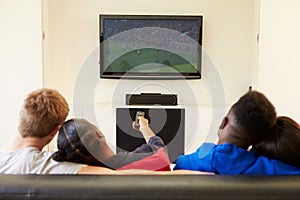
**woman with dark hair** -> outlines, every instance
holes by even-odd
[[[104,136],[95,126],[84,119],[70,119],[63,124],[59,131],[57,138],[57,143],[58,151],[53,154],[53,159],[57,161],[69,161],[77,163],[83,163],[88,165],[97,166],[103,166],[107,167],[104,163],[99,161],[100,160],[105,160],[110,157],[114,155],[114,154],[107,144]],[[94,149],[95,147],[95,151],[100,152],[97,156],[101,156],[99,160],[93,156],[85,146],[89,146],[89,148]]]
[[[300,152],[299,154],[300,146],[300,129],[299,124],[290,118],[285,116],[282,116],[277,118],[276,124],[270,130],[267,136],[256,144],[251,150],[260,155],[266,156],[270,158],[279,160],[293,166],[300,168]]]
[[[139,117],[139,127],[133,127],[142,133],[146,141],[146,143],[136,149],[132,152],[120,152],[116,154],[113,152],[106,142],[105,137],[96,126],[83,119],[71,119],[65,122],[60,129],[57,140],[58,151],[53,154],[53,159],[57,161],[66,161],[85,164],[95,166],[102,166],[114,169],[119,169],[121,168],[142,160],[153,155],[157,152],[160,152],[159,156],[155,156],[156,160],[152,162],[159,162],[159,164],[155,163],[147,164],[152,166],[137,165],[131,167],[133,168],[146,169],[150,169],[158,171],[165,171],[170,169],[169,166],[170,162],[166,152],[161,152],[160,149],[166,150],[165,145],[161,138],[154,134],[148,125],[148,120],[143,117]],[[129,166],[125,169],[131,168]]]

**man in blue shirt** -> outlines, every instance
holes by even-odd
[[[254,152],[248,151],[233,144],[226,143],[217,145],[210,143],[205,143],[197,149],[197,151],[191,154],[182,156],[177,159],[175,169],[173,170],[182,169],[199,171],[208,172],[212,172],[216,174],[222,174],[233,175],[240,174],[263,175],[289,175],[300,174],[300,168],[294,167],[274,159],[271,159],[264,156],[259,156]]]
[[[262,151],[260,151],[260,156],[254,152],[248,151],[249,148],[258,146],[264,139],[269,138],[269,143],[276,142],[275,135],[274,127],[277,131],[278,130],[276,134],[283,134],[286,130],[281,128],[276,129],[278,121],[275,109],[271,102],[261,93],[256,91],[249,91],[236,102],[231,108],[228,113],[224,118],[220,126],[218,144],[205,143],[192,154],[180,156],[176,162],[174,170],[180,169],[184,169],[209,172],[213,172],[217,174],[266,174],[271,175],[296,174],[300,174],[300,169],[289,165],[277,160],[286,161],[286,157],[291,156],[292,158],[299,157],[298,154],[279,156],[281,154],[273,153],[272,159],[262,156],[264,155],[268,155],[268,152],[274,152],[274,148],[266,148]],[[298,138],[300,138],[299,127],[295,125],[299,129],[292,134],[298,134]],[[288,146],[288,141],[283,139],[284,145]],[[300,144],[300,140],[296,140],[297,144]]]

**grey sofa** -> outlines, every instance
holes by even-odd
[[[103,200],[108,199],[114,199],[118,200],[127,199],[140,199],[144,200],[151,199],[166,199],[170,200],[185,199],[228,199],[232,200],[237,199],[249,199],[254,200],[261,199],[265,200],[270,199],[278,199],[282,200],[293,199],[300,199],[300,176],[244,176],[240,175],[236,176],[210,175],[115,175],[0,175],[0,200],[8,199],[11,200],[20,199],[24,200],[31,199],[44,200],[49,199],[53,199],[57,200],[62,199],[66,200],[68,199],[77,200],[86,199],[90,200],[99,199]]]

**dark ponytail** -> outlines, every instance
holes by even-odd
[[[282,116],[283,117],[278,117],[274,126],[268,130],[268,133],[265,138],[258,142],[251,150],[255,152],[259,155],[262,155],[267,157],[281,161],[293,166],[300,167],[300,155],[299,151],[300,147],[300,131],[299,124],[292,119],[288,117]]]
[[[66,160],[65,155],[66,154],[62,151],[59,151],[55,152],[52,156],[52,158],[56,161],[65,161]]]
[[[96,128],[94,126],[84,119],[70,119],[63,124],[59,131],[57,138],[57,143],[58,151],[53,154],[52,158],[57,161],[67,161],[77,163],[85,164],[95,166],[106,166],[92,155],[89,151],[85,146],[85,144],[89,144],[93,142],[99,136],[96,132]],[[81,138],[86,138],[86,136],[90,136],[89,140],[83,145]],[[101,153],[99,149],[99,154]]]

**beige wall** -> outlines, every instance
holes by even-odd
[[[78,73],[83,63],[98,45],[98,13],[162,14],[204,14],[204,48],[213,61],[221,75],[224,85],[226,97],[226,106],[228,106],[246,90],[249,84],[265,92],[275,104],[279,114],[292,116],[299,122],[299,111],[297,107],[300,101],[297,91],[299,70],[298,48],[300,44],[298,37],[300,31],[297,25],[300,17],[297,10],[300,6],[298,0],[261,0],[259,5],[259,0],[216,0],[184,1],[159,1],[159,6],[151,1],[111,1],[89,0],[85,1],[73,0],[51,0],[48,6],[48,0],[43,0],[43,28],[46,34],[46,39],[44,45],[44,64],[42,69],[41,11],[41,1],[31,0],[23,2],[16,0],[1,0],[0,5],[1,46],[0,77],[2,94],[0,119],[5,126],[1,126],[1,140],[0,147],[4,146],[16,132],[17,126],[17,117],[22,99],[30,91],[41,86],[54,87],[66,96],[72,107],[74,84]],[[107,80],[100,82],[95,93],[95,97],[97,117],[102,130],[109,135],[111,141],[114,142],[114,108],[119,105],[113,105],[124,101],[124,92],[116,95],[114,89],[119,86],[119,81]],[[206,87],[205,78],[199,81],[189,81],[188,84],[195,92],[199,91],[197,97],[199,115],[197,132],[201,134],[189,136],[196,141],[188,147],[191,152],[204,138],[205,133],[209,128],[211,113],[210,97]],[[125,80],[124,88],[134,88],[143,82],[132,83]],[[260,32],[259,57],[256,46],[256,34],[259,25]],[[163,88],[150,86],[140,90],[164,90]],[[184,107],[188,107],[189,103],[185,97],[180,103]],[[178,97],[185,96],[184,91]],[[86,117],[83,109],[82,116]],[[178,82],[172,85],[177,87]]]
[[[300,82],[299,76],[300,74],[300,61],[299,57],[300,37],[300,28],[299,24],[300,18],[299,10],[300,6],[300,1],[296,0],[288,0],[284,1],[278,0],[261,0],[260,34],[259,57],[258,84],[258,88],[264,91],[269,96],[276,106],[279,115],[288,115],[300,122],[300,111],[299,107],[300,103],[300,95],[298,94]]]
[[[1,124],[0,129],[0,148],[4,147],[11,139],[15,135],[17,128],[18,115],[22,101],[28,92],[42,86],[42,43],[41,32],[42,22],[41,1],[33,0],[22,1],[18,0],[0,0],[0,28],[1,32],[0,43],[0,88],[1,92],[0,117]]]
[[[47,19],[43,22],[46,34],[44,60],[44,77],[43,82],[45,86],[57,88],[64,94],[73,109],[73,93],[75,86],[76,77],[86,60],[94,51],[99,44],[98,17],[100,13],[109,14],[115,13],[126,14],[157,14],[204,15],[203,43],[204,53],[211,61],[220,74],[225,94],[225,101],[219,105],[212,105],[211,94],[207,86],[207,79],[214,80],[215,77],[206,73],[210,65],[203,64],[203,79],[195,81],[152,81],[138,80],[134,81],[106,80],[98,80],[94,98],[95,103],[96,121],[91,118],[89,111],[82,107],[76,108],[81,109],[80,116],[73,114],[69,116],[84,117],[97,124],[104,133],[108,135],[108,139],[113,145],[115,141],[115,107],[124,106],[126,93],[152,92],[171,93],[177,93],[182,107],[186,108],[186,134],[186,145],[191,151],[207,138],[207,133],[212,134],[214,138],[219,123],[225,112],[219,114],[212,123],[212,110],[230,105],[252,85],[253,75],[253,68],[255,68],[257,54],[256,37],[258,24],[257,20],[256,1],[252,0],[188,0],[184,1],[178,0],[173,1],[165,0],[129,0],[125,1],[117,0],[106,1],[102,0],[51,0],[46,2]],[[197,103],[190,102],[191,94],[186,92],[186,88],[191,89]],[[95,76],[97,80],[99,75],[96,70]],[[214,122],[213,129],[208,128]]]
[[[48,20],[43,24],[47,27],[46,36],[46,46],[48,51],[45,55],[44,75],[44,83],[48,86],[54,86],[62,89],[70,102],[72,101],[72,90],[76,76],[81,66],[90,54],[99,45],[98,24],[98,14],[103,13],[144,14],[171,14],[204,15],[204,25],[203,46],[208,54],[216,65],[222,76],[226,93],[226,99],[229,104],[242,93],[252,84],[252,76],[253,60],[253,55],[255,55],[256,47],[255,38],[256,40],[255,1],[253,0],[202,0],[198,1],[190,0],[185,1],[177,0],[171,2],[167,0],[154,1],[146,0],[145,1],[133,0],[122,1],[114,0],[108,2],[103,0],[89,0],[85,1],[75,0],[51,0],[48,4]]]

